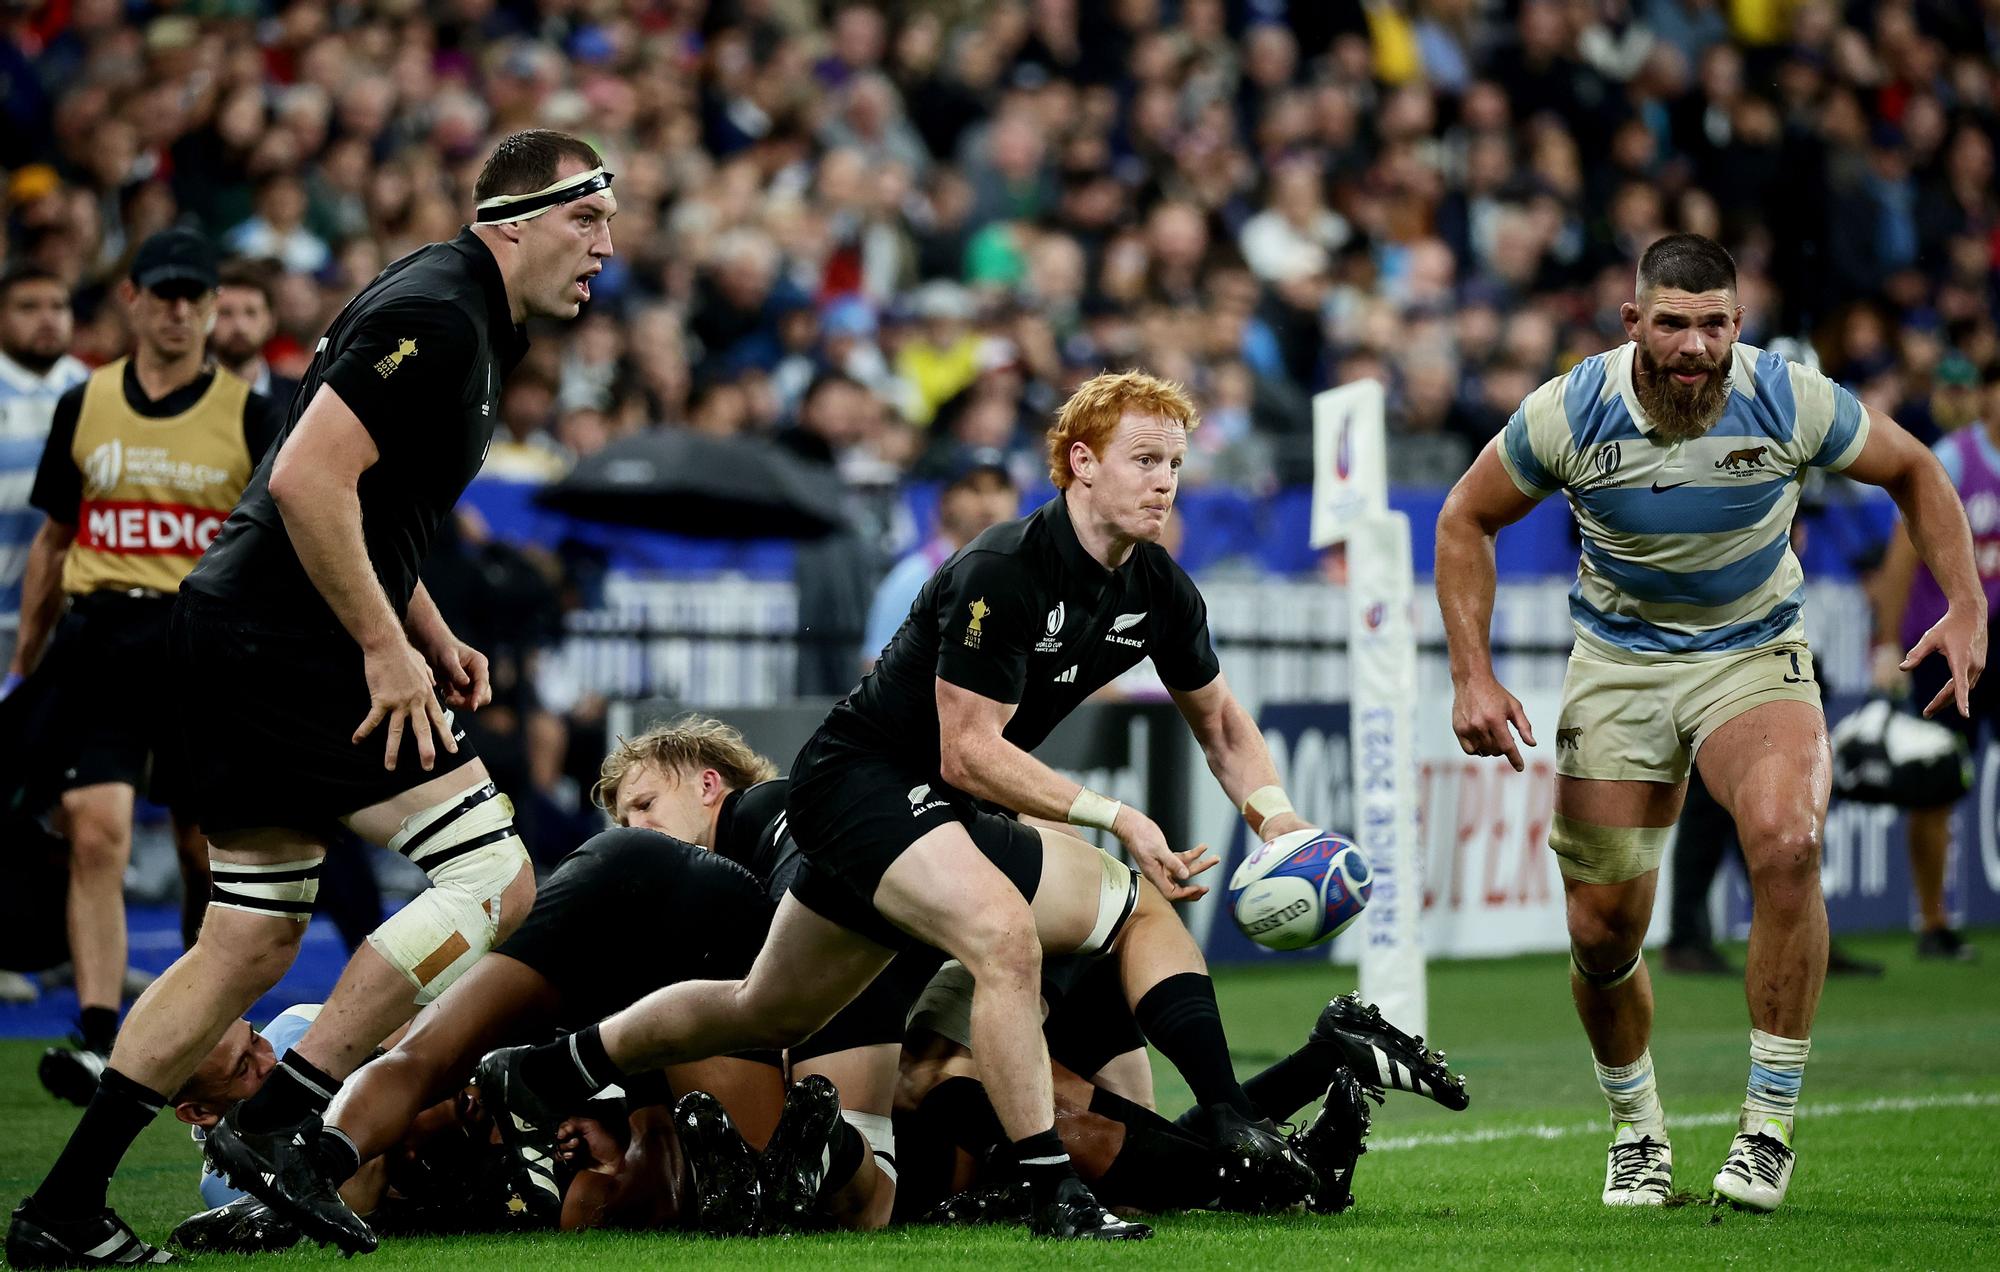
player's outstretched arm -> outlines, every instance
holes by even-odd
[[[1135,808],[1115,802],[1068,779],[1004,737],[1003,729],[1017,708],[938,678],[935,685],[940,728],[940,775],[954,787],[980,799],[989,800],[1022,815],[1109,830],[1124,844],[1141,870],[1169,900],[1189,900],[1207,893],[1206,886],[1190,885],[1189,880],[1217,863],[1202,846],[1176,854],[1155,822]]]
[[[1866,407],[1870,430],[1859,454],[1844,470],[1851,478],[1884,488],[1897,503],[1916,553],[1938,581],[1948,600],[1947,612],[1906,655],[1901,669],[1911,670],[1933,651],[1945,655],[1952,679],[1923,710],[1928,717],[1952,701],[1962,716],[1969,716],[1969,693],[1984,669],[1988,619],[1984,591],[1977,574],[1969,525],[1960,499],[1940,461],[1890,418]]]
[[[434,692],[435,677],[422,655],[411,644],[370,562],[363,533],[358,486],[361,474],[380,459],[375,441],[358,417],[330,385],[322,384],[273,462],[268,487],[304,569],[333,612],[364,652],[372,708],[353,736],[357,743],[386,721],[385,768],[394,769],[405,727],[414,735],[423,769],[429,770],[435,762],[434,734],[441,734],[447,751],[457,749]]]
[[[1505,756],[1518,772],[1525,767],[1512,735],[1514,731],[1530,747],[1536,744],[1522,704],[1502,687],[1493,673],[1489,641],[1496,582],[1494,551],[1498,531],[1524,517],[1537,502],[1518,487],[1499,457],[1500,437],[1486,446],[1446,498],[1436,528],[1435,584],[1444,622],[1454,689],[1453,727],[1463,751],[1470,755]]]
[[[1219,673],[1206,685],[1194,691],[1169,691],[1203,751],[1209,769],[1235,806],[1241,811],[1251,831],[1265,841],[1312,825],[1293,810],[1278,783],[1277,773],[1262,732]]]

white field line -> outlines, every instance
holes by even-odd
[[[1602,1136],[1608,1133],[1607,1117],[1590,1121],[1559,1125],[1545,1123],[1478,1128],[1473,1130],[1376,1138],[1368,1142],[1369,1151],[1392,1151],[1530,1139],[1550,1140],[1589,1135]],[[1914,1111],[1941,1108],[2000,1107],[2000,1093],[1962,1093],[1949,1095],[1883,1098],[1853,1103],[1803,1104],[1800,1113],[1808,1121],[1823,1118]],[[1724,1113],[1702,1113],[1668,1118],[1669,1130],[1730,1125],[1738,1121],[1738,1110]]]

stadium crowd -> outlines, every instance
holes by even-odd
[[[101,363],[128,340],[107,289],[144,236],[173,222],[197,226],[233,255],[270,262],[277,321],[271,366],[297,376],[331,315],[387,261],[457,230],[480,157],[499,134],[537,124],[588,134],[620,177],[619,245],[580,324],[541,336],[508,387],[488,472],[544,481],[627,432],[666,428],[783,434],[857,484],[947,473],[964,447],[1000,448],[1028,480],[1047,413],[1084,374],[1134,363],[1191,385],[1204,415],[1188,480],[1267,486],[1299,475],[1310,392],[1366,375],[1389,381],[1398,480],[1449,482],[1535,383],[1621,338],[1615,316],[1640,247],[1673,228],[1715,234],[1742,263],[1748,342],[1807,336],[1834,377],[1918,430],[1964,417],[1980,367],[2000,357],[1994,279],[2000,236],[1994,168],[2000,9],[1973,0],[1846,4],[1822,0],[1403,0],[812,4],[797,0],[481,0],[202,5],[10,0],[0,10],[0,139],[9,262],[46,265],[76,288],[78,356]]]

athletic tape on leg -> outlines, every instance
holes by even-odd
[[[301,922],[309,921],[316,899],[324,852],[280,863],[253,864],[219,861],[214,850],[210,850],[211,893],[208,905],[269,917],[286,918]]]
[[[1140,878],[1138,872],[1099,848],[1101,872],[1099,882],[1099,909],[1094,927],[1077,952],[1087,954],[1097,953],[1111,945],[1135,909],[1138,901]]]
[[[893,1184],[898,1179],[895,1136],[891,1119],[885,1116],[843,1109],[842,1116],[867,1141],[875,1162]]]
[[[369,935],[369,944],[412,982],[420,1006],[432,1001],[495,944],[501,919],[501,896],[528,862],[528,855],[511,822],[512,803],[489,783],[471,792],[456,795],[407,819],[388,845],[425,869],[433,884]]]
[[[1643,953],[1635,953],[1629,960],[1615,968],[1605,972],[1596,972],[1583,966],[1573,945],[1571,951],[1573,970],[1577,976],[1593,987],[1601,990],[1613,988],[1632,978],[1641,965]]]
[[[1622,883],[1658,868],[1672,827],[1610,827],[1582,821],[1558,813],[1553,816],[1549,836],[1550,849],[1557,855],[1563,877],[1578,883]]]

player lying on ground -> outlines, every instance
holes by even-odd
[[[1049,960],[1043,988],[1051,1007],[1044,1029],[1053,1062],[1059,1131],[1080,1173],[1105,1203],[1152,1210],[1243,1206],[1214,1147],[1154,1110],[1149,1082],[1134,1090],[1128,1076],[1147,1069],[1147,1053],[1108,963],[1072,957]],[[1448,1071],[1437,1054],[1382,1020],[1377,1010],[1350,994],[1328,1003],[1301,1048],[1243,1083],[1262,1116],[1282,1123],[1324,1096],[1325,1109],[1291,1140],[1319,1179],[1308,1208],[1335,1214],[1351,1205],[1351,1176],[1369,1124],[1363,1091],[1380,1101],[1384,1085],[1421,1094],[1454,1111],[1468,1106],[1463,1081]],[[907,1176],[930,1184],[926,1195],[900,1198],[898,1207],[952,1221],[1017,1215],[1023,1200],[1008,1180],[975,1180],[1000,1142],[1000,1128],[972,1064],[969,1028],[970,979],[955,962],[940,970],[912,1013],[898,1094],[898,1129]]]
[[[982,836],[981,799],[1019,814],[1110,830],[1168,900],[1201,895],[1192,878],[1214,863],[1202,848],[1177,852],[1145,814],[1076,785],[1030,753],[1088,695],[1150,656],[1203,749],[1212,772],[1254,831],[1268,838],[1307,826],[1284,797],[1261,734],[1219,675],[1198,590],[1157,542],[1168,520],[1195,410],[1180,388],[1139,373],[1100,375],[1078,388],[1051,429],[1050,462],[1058,497],[1027,518],[988,530],[938,570],[867,678],[834,709],[796,761],[786,808],[807,863],[780,906],[767,946],[744,981],[681,984],[554,1045],[497,1053],[482,1064],[481,1088],[513,1117],[546,1126],[604,1083],[692,1056],[798,1042],[864,990],[900,950],[926,944],[955,956],[975,976],[977,1061],[1033,1201],[1030,1226],[1048,1236],[1126,1239],[1150,1234],[1109,1214],[1075,1175],[1055,1129],[1050,1067],[1038,1019],[1041,953],[1101,950],[1124,931],[1124,990],[1147,1037],[1188,1079],[1201,1106],[1200,1131],[1262,1177],[1265,1204],[1296,1202],[1313,1188],[1312,1176],[1236,1083],[1212,987],[1191,940],[1177,922],[1123,925],[1136,900],[1124,866],[1070,837]]]
[[[290,1159],[292,1175],[241,1181],[288,1215],[329,1203],[337,1183],[396,1140],[417,1110],[455,1090],[487,1048],[604,1015],[678,979],[743,974],[763,939],[771,909],[764,869],[781,879],[797,852],[784,835],[784,781],[767,779],[773,767],[716,719],[688,718],[623,743],[607,760],[598,794],[625,827],[595,837],[556,867],[527,923],[425,1011],[394,1050],[358,1074],[330,1109],[318,1141]],[[767,1178],[791,1180],[783,1200],[798,1199],[798,1175],[811,1178],[805,1208],[825,1208],[853,1227],[885,1224],[892,1200],[894,1144],[886,1132],[895,1074],[880,1085],[880,1125],[863,1110],[851,1110],[797,1145],[805,1165],[792,1172],[791,1137],[762,1158]],[[757,1145],[771,1137],[787,1093],[773,1064],[704,1057],[704,1073],[669,1070],[670,1089],[715,1091]],[[863,997],[811,1041],[798,1069],[838,1075],[853,1051],[888,1046],[892,1065],[905,1010]],[[554,1153],[555,1125],[539,1135],[505,1123],[501,1130],[534,1161]],[[752,1225],[777,1226],[777,1216],[760,1216],[756,1187],[735,1199]],[[820,1124],[817,1106],[799,1111],[807,1128]],[[734,1068],[732,1081],[713,1075]]]
[[[1534,745],[1525,711],[1494,677],[1489,648],[1496,534],[1559,489],[1568,495],[1584,545],[1571,607],[1576,632],[1556,734],[1556,795],[1550,845],[1560,858],[1573,956],[1572,989],[1615,1129],[1602,1197],[1605,1204],[1663,1204],[1672,1192],[1672,1159],[1648,1045],[1655,1003],[1640,948],[1651,914],[1662,848],[1682,805],[1691,763],[1737,825],[1754,902],[1745,984],[1750,1016],[1750,1077],[1737,1132],[1712,1187],[1735,1204],[1767,1212],[1782,1202],[1793,1174],[1795,1115],[1829,952],[1819,864],[1832,761],[1803,618],[1803,571],[1788,542],[1803,471],[1818,466],[1888,490],[1950,605],[1905,657],[1905,670],[1941,653],[1951,674],[1925,709],[1965,712],[1986,657],[1987,614],[1965,513],[1938,459],[1895,424],[1816,371],[1742,344],[1735,263],[1717,243],[1696,234],[1674,234],[1647,247],[1623,318],[1631,343],[1585,361],[1534,391],[1452,491],[1438,519],[1436,582],[1450,648],[1456,734],[1467,754],[1503,755],[1522,768],[1513,733]]]

